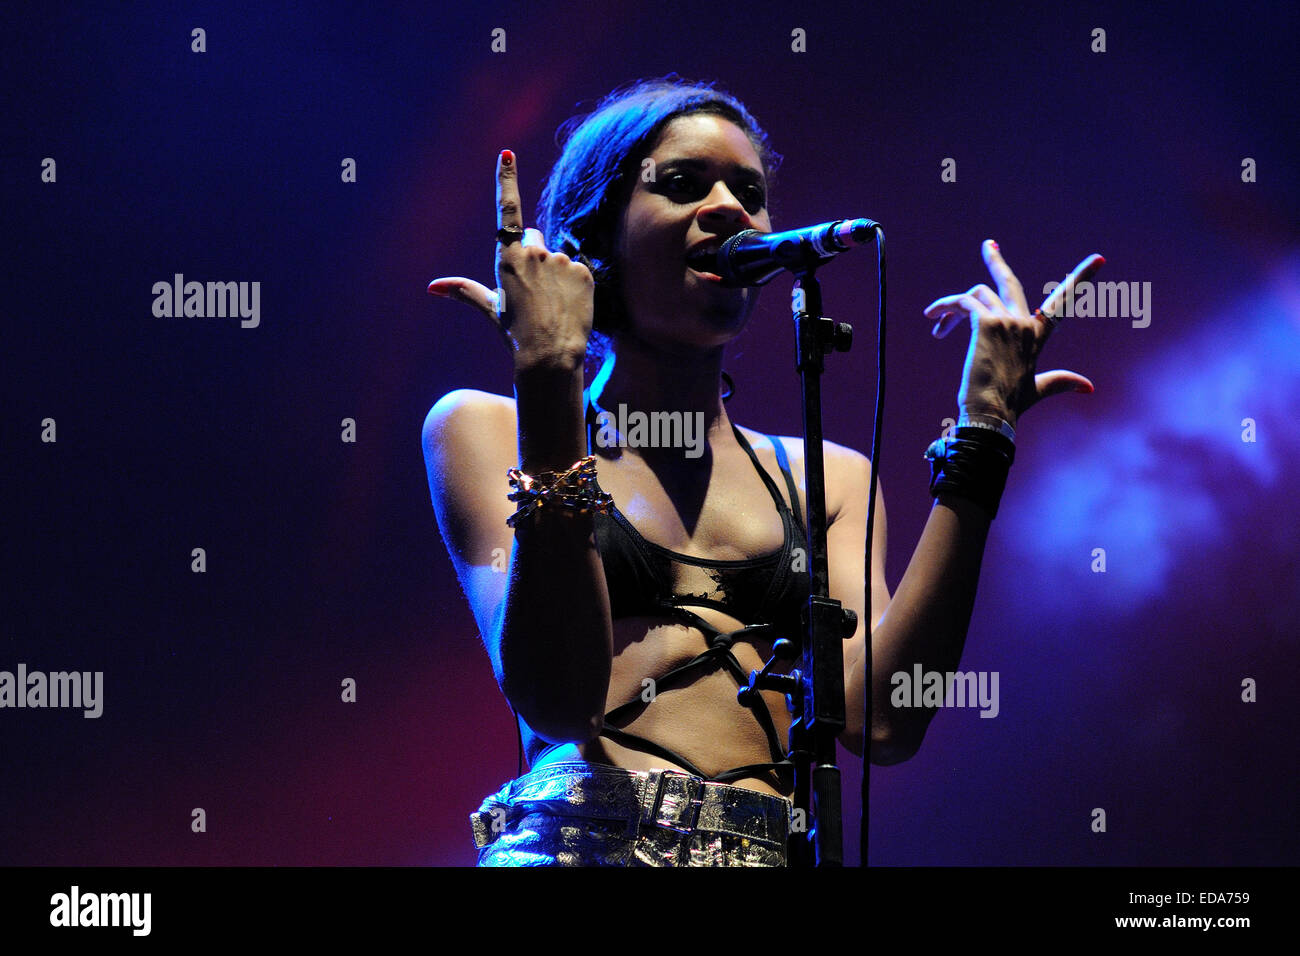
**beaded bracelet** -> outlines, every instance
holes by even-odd
[[[577,461],[568,470],[543,472],[531,476],[516,468],[507,469],[507,477],[512,488],[517,489],[508,495],[508,499],[519,503],[516,512],[507,519],[507,525],[513,529],[524,516],[544,507],[568,509],[578,513],[607,512],[613,501],[611,496],[596,489],[595,456],[588,456]]]

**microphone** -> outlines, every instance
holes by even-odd
[[[821,265],[837,255],[854,247],[873,241],[880,224],[868,219],[839,220],[803,228],[771,233],[762,233],[752,229],[740,232],[725,240],[715,255],[715,268],[711,270],[723,279],[723,284],[734,287],[762,286],[784,270],[801,273]]]

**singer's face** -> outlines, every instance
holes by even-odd
[[[745,132],[727,119],[709,114],[690,114],[671,120],[648,156],[654,165],[643,162],[620,224],[617,251],[624,298],[631,324],[640,338],[666,346],[717,347],[734,337],[744,326],[757,301],[758,288],[726,289],[715,275],[693,269],[687,262],[688,252],[708,240],[714,249],[726,238],[747,228],[771,232],[762,162]]]

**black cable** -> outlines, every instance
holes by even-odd
[[[872,702],[873,680],[872,651],[872,570],[874,529],[883,417],[883,401],[885,389],[885,339],[886,267],[885,238],[882,230],[878,225],[875,230],[878,248],[879,301],[877,356],[877,393],[874,417],[866,544],[866,631],[864,653],[865,678],[864,682],[865,696],[863,767],[861,790],[860,867],[868,866],[870,758],[872,731]]]

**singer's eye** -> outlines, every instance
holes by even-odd
[[[671,195],[679,197],[684,201],[697,195],[700,190],[699,184],[690,176],[684,173],[672,173],[661,181],[665,192]]]
[[[679,203],[695,202],[706,197],[711,190],[711,186],[704,177],[684,172],[676,171],[661,177],[659,181],[659,189],[673,201]],[[736,198],[751,215],[756,214],[764,208],[766,203],[766,194],[762,186],[752,181],[728,186]]]

